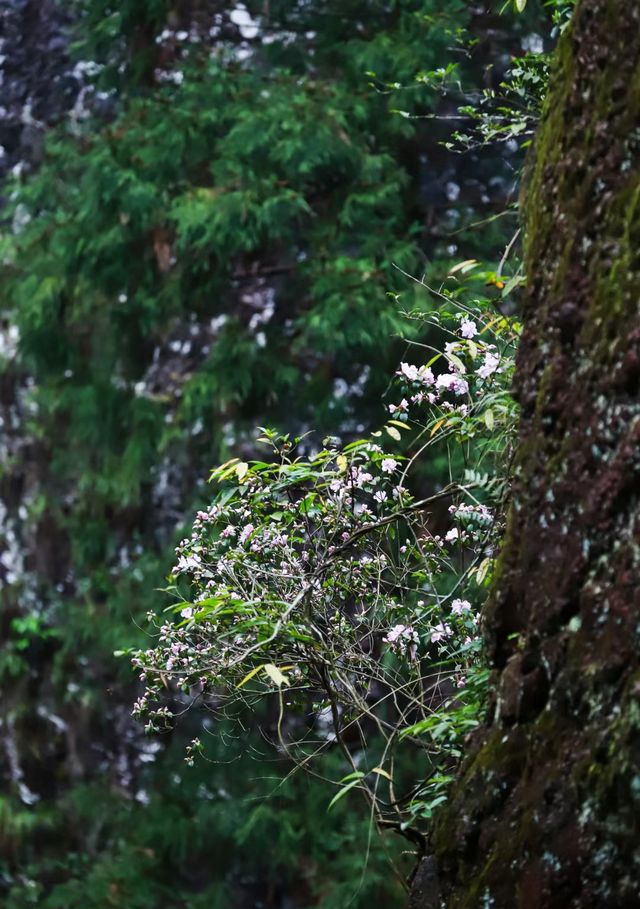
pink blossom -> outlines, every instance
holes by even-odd
[[[195,553],[188,556],[181,556],[178,561],[177,566],[173,569],[174,573],[180,573],[199,568],[201,561],[199,556]]]
[[[444,539],[448,542],[452,542],[459,538],[459,530],[456,528],[451,528],[446,534]]]
[[[422,366],[419,371],[419,381],[426,385],[432,385],[435,383],[435,379],[434,375],[432,371],[429,367]]]
[[[452,601],[451,610],[452,614],[456,615],[460,615],[464,612],[470,611],[471,605],[468,601],[457,598]]]
[[[244,544],[254,530],[254,525],[249,523],[243,529],[240,534],[239,540],[241,544]]]
[[[477,375],[481,378],[486,379],[496,371],[499,365],[500,361],[499,357],[495,354],[489,351],[485,356],[484,363],[477,369]]]
[[[392,405],[394,404],[389,405],[388,409],[391,414],[398,412],[406,412],[408,409],[408,403],[406,399],[402,399],[399,405]]]
[[[435,643],[450,637],[453,633],[451,627],[445,623],[437,623],[431,632],[431,641]]]
[[[414,382],[418,380],[418,367],[412,364],[402,362],[397,372],[409,381]]]
[[[472,320],[468,319],[464,319],[461,323],[460,328],[460,333],[462,337],[467,339],[471,339],[477,335],[478,331],[476,323]]]
[[[381,467],[382,472],[390,474],[395,471],[399,463],[396,459],[392,458],[386,458],[382,460]]]
[[[458,395],[463,395],[468,393],[468,383],[458,373],[446,373],[439,375],[436,384],[439,389],[451,391]]]
[[[400,638],[413,635],[413,630],[410,626],[406,626],[401,624],[397,624],[391,629],[388,632],[383,638],[386,643],[393,644]]]
[[[427,385],[433,385],[435,380],[432,370],[428,367],[424,366],[418,367],[412,364],[402,362],[396,373],[411,382],[418,382]]]
[[[412,627],[399,624],[393,627],[382,640],[391,645],[393,649],[400,649],[403,643],[408,644],[409,655],[411,660],[415,660],[417,653],[417,647],[419,640],[417,633]]]

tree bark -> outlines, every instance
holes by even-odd
[[[496,684],[488,719],[471,744],[450,801],[437,821],[432,844],[439,880],[438,905],[452,909],[622,909],[640,906],[640,5],[639,0],[582,0],[558,47],[548,100],[525,181],[523,200],[528,285],[515,391],[521,406],[521,424],[508,527],[483,623]]]

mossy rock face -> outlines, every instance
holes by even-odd
[[[550,94],[527,175],[523,201],[528,281],[516,384],[522,415],[511,511],[485,627],[497,687],[489,723],[477,733],[450,801],[437,819],[432,838],[441,906],[451,909],[622,909],[640,906],[640,2],[582,0],[559,46]]]

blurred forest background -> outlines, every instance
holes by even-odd
[[[474,257],[497,265],[513,235],[523,143],[512,137],[488,146],[469,140],[465,154],[444,145],[467,121],[459,109],[500,85],[514,57],[548,50],[552,11],[534,3],[519,17],[497,3],[454,0],[98,0],[6,0],[0,5],[2,193],[0,340],[0,485],[1,707],[0,902],[9,909],[279,907],[283,909],[402,906],[407,897],[386,862],[408,848],[399,839],[371,837],[369,814],[346,799],[326,818],[331,789],[291,769],[269,744],[271,717],[243,738],[207,735],[207,722],[195,710],[165,737],[147,737],[130,713],[139,686],[120,650],[144,645],[144,614],[158,607],[174,547],[209,492],[205,480],[212,466],[230,456],[251,458],[256,426],[355,438],[379,422],[385,390],[413,327],[400,315],[396,293],[408,307],[427,307],[428,299],[398,270],[439,279],[454,262]],[[183,746],[198,732],[207,743],[209,762],[185,767]],[[444,463],[424,461],[421,480],[428,491],[442,476]]]

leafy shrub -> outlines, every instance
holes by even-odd
[[[170,678],[182,694],[177,712],[199,699],[231,717],[254,709],[264,692],[274,692],[278,702],[277,745],[304,767],[312,760],[311,751],[339,745],[349,768],[336,799],[353,788],[363,790],[383,826],[430,814],[437,803],[463,736],[477,723],[486,675],[481,656],[478,616],[502,524],[505,465],[512,442],[515,410],[509,391],[518,326],[480,302],[466,303],[464,273],[478,272],[477,262],[467,262],[454,269],[430,322],[449,340],[422,365],[403,362],[398,371],[398,403],[388,405],[390,419],[373,437],[340,446],[328,438],[318,449],[308,437],[292,439],[266,429],[258,440],[268,451],[267,459],[248,462],[233,459],[213,471],[212,479],[220,489],[210,506],[196,515],[192,534],[178,545],[171,590],[180,598],[164,621],[148,616],[157,627],[157,644],[133,657],[148,688],[136,705],[136,714],[148,716],[148,732],[170,727],[174,712],[161,696]],[[426,752],[429,777],[399,811],[394,793],[393,767],[399,747],[407,743]],[[430,495],[420,498],[410,492],[412,467],[432,445],[449,446],[451,481]],[[447,528],[437,533],[436,506],[447,505]],[[203,748],[199,738],[188,749],[190,763]],[[378,795],[384,779],[391,789],[386,799]],[[302,722],[291,724],[286,717],[296,710]]]

